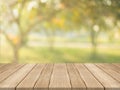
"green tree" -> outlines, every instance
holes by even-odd
[[[34,29],[33,28],[41,21],[41,19],[38,13],[37,8],[37,2],[33,1],[25,0],[18,0],[11,4],[7,5],[4,4],[4,2],[1,9],[2,11],[1,18],[2,32],[11,46],[13,50],[14,55],[14,59],[13,62],[17,63],[19,60],[19,54],[20,48],[24,46],[25,45],[27,41],[27,37],[30,31]],[[6,18],[6,20],[3,19]],[[17,28],[12,28],[15,27]]]

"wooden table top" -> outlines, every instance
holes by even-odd
[[[105,63],[106,64],[99,63],[101,64],[95,64],[90,63],[86,64],[72,63],[68,64],[62,63],[64,64],[0,64],[0,90],[120,90],[120,64],[111,64]]]

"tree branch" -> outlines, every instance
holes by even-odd
[[[12,47],[15,47],[15,45],[5,32],[3,30],[3,33],[8,42],[10,43]]]

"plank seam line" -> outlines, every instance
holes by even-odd
[[[118,65],[112,64],[114,66],[120,69],[120,67]],[[116,72],[120,73],[120,72],[119,72],[116,70],[115,69]]]
[[[50,84],[52,77],[53,72],[55,65],[53,64],[52,72],[51,73],[48,85],[48,90],[50,90],[49,87],[50,89]]]
[[[84,84],[86,88],[86,90],[87,90],[87,86],[85,82],[82,78],[80,73],[79,72],[77,67],[75,67],[77,66],[73,64],[73,65],[78,73],[78,74],[80,78]]]
[[[97,67],[103,71],[112,78],[116,81],[120,83],[120,81],[119,81],[116,79],[110,74],[103,69],[99,66],[95,64]],[[116,73],[120,74],[117,72],[116,72]]]
[[[19,66],[21,65],[18,66],[19,68],[13,72],[7,77],[1,81],[0,82],[0,83],[8,78],[17,71],[21,69],[21,68],[25,66],[25,64],[23,65]]]
[[[89,70],[85,64],[83,64],[85,67],[94,77],[101,85],[102,87],[103,85],[104,90],[106,90],[104,85],[99,81],[93,73]]]
[[[21,81],[15,86],[15,90],[17,90],[17,87],[28,75],[37,65],[36,63],[32,68],[22,79],[23,80],[19,80]]]
[[[35,87],[40,77],[44,70],[47,65],[46,63],[42,68],[42,69],[39,76],[38,77],[34,84],[33,89],[34,90]]]
[[[8,65],[10,64],[6,64],[1,66],[0,65],[0,69],[7,66]],[[1,74],[6,71],[7,70],[0,72],[0,74]]]
[[[66,66],[66,68],[69,79],[71,87],[72,90],[72,83],[70,77],[70,75],[68,69],[67,64],[65,64]]]
[[[120,66],[113,64],[117,67],[120,68]]]

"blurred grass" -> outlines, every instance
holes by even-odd
[[[19,62],[22,63],[66,63],[70,62],[68,63],[74,63],[72,62],[79,63],[77,62],[82,63],[116,63],[120,62],[120,48],[116,48],[112,49],[108,48],[99,48],[98,51],[97,55],[95,55],[91,54],[91,49],[89,48],[55,48],[55,49],[51,51],[51,50],[48,49],[50,48],[44,47],[45,48],[39,47],[35,48],[29,47],[25,47],[27,48],[22,48],[20,51],[20,58]],[[3,50],[7,52],[6,53],[2,53],[0,56],[0,63],[7,63],[12,61],[12,50],[9,49],[9,51],[5,50]]]

